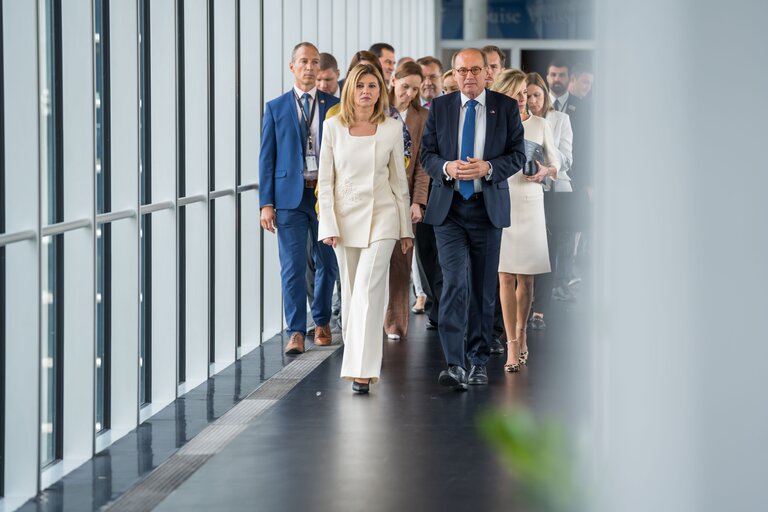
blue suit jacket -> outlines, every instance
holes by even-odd
[[[510,207],[508,178],[522,168],[526,160],[524,149],[524,133],[517,102],[502,94],[486,89],[486,136],[483,159],[491,163],[493,170],[491,180],[481,179],[486,210],[491,223],[498,228],[510,226]],[[432,178],[432,186],[424,220],[426,224],[441,225],[448,214],[454,194],[454,181],[445,179],[443,165],[458,158],[458,139],[461,96],[459,92],[433,98],[422,140],[421,157],[423,166]]]
[[[299,207],[304,189],[303,176],[304,160],[299,119],[293,87],[290,91],[267,103],[264,114],[259,163],[259,180],[260,206],[272,205],[277,209],[293,209]],[[319,140],[316,144],[318,158],[322,141],[323,123],[327,110],[340,100],[318,90],[316,98],[318,102],[316,111],[319,121]]]

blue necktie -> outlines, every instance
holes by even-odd
[[[308,131],[309,129],[308,125],[310,113],[310,103],[309,105],[310,95],[306,92],[302,97],[303,101],[303,105],[304,117],[300,121],[302,140],[303,146],[302,151],[306,150],[309,133]]]
[[[467,107],[464,122],[462,133],[462,142],[461,146],[460,159],[466,161],[470,157],[474,157],[475,125],[476,115],[475,106],[479,103],[475,100],[469,100],[466,104]],[[474,192],[474,184],[473,180],[461,180],[459,183],[459,191],[464,199],[469,199]]]

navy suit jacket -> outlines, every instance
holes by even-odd
[[[292,87],[290,91],[267,103],[264,114],[259,163],[259,180],[260,206],[272,205],[277,209],[293,209],[298,207],[302,199],[304,188],[303,178],[304,160],[296,98]],[[327,110],[339,102],[339,99],[318,90],[316,98],[317,104],[316,111],[319,121],[319,140],[315,142],[318,158],[322,140],[323,124]]]
[[[490,181],[481,177],[485,207],[492,225],[498,228],[510,226],[510,206],[508,178],[522,168],[526,160],[524,149],[524,133],[517,102],[502,94],[486,89],[486,136],[483,159],[491,163],[493,170]],[[445,162],[457,160],[459,152],[458,139],[461,96],[458,91],[447,95],[435,97],[431,105],[422,140],[421,157],[423,166],[432,178],[432,187],[424,219],[426,224],[441,225],[448,214],[454,195],[454,180],[447,180],[442,172]]]

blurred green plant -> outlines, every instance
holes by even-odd
[[[571,511],[580,509],[579,495],[571,462],[572,459],[566,432],[561,422],[553,419],[537,418],[528,408],[517,406],[509,409],[485,411],[478,416],[478,428],[484,437],[496,451],[513,479],[519,483],[519,489],[530,510],[546,512],[558,512]]]

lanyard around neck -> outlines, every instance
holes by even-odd
[[[301,102],[301,98],[294,92],[295,98],[300,111],[302,119],[306,126],[308,133],[312,132],[311,131],[311,125],[314,118],[316,107],[317,101],[312,99],[310,94],[310,99],[311,105],[309,118],[307,118],[306,113],[303,106]]]

